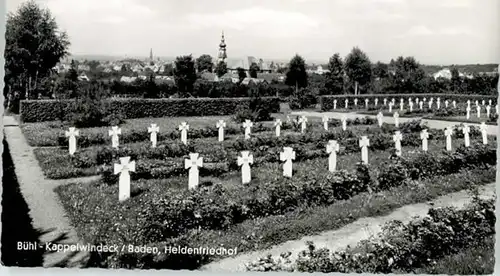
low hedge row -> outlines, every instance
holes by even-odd
[[[465,209],[459,210],[455,208],[431,208],[426,217],[414,219],[407,224],[397,221],[392,221],[384,225],[382,232],[375,237],[362,241],[356,248],[333,252],[326,248],[317,249],[313,243],[308,243],[308,249],[301,252],[295,262],[289,261],[290,253],[282,253],[282,259],[275,260],[270,256],[253,263],[247,264],[247,271],[271,271],[341,273],[412,273],[417,268],[430,265],[441,258],[458,253],[461,249],[473,246],[481,242],[483,238],[495,234],[495,224],[496,220],[494,199],[481,199],[475,196],[473,200]]]
[[[356,172],[351,173],[346,171],[326,172],[320,167],[311,168],[311,171],[299,172],[292,178],[287,178],[277,175],[266,175],[263,182],[258,185],[245,185],[234,187],[215,184],[210,187],[201,187],[195,190],[170,190],[160,197],[153,195],[146,200],[142,199],[133,202],[142,210],[138,216],[138,228],[133,231],[138,234],[136,242],[143,244],[160,241],[166,238],[180,235],[191,229],[225,229],[230,226],[245,220],[290,212],[302,205],[312,206],[319,205],[327,205],[337,200],[347,199],[359,193],[371,190],[380,190],[401,185],[405,181],[429,176],[426,172],[427,168],[433,170],[433,176],[451,174],[463,169],[474,168],[482,168],[496,164],[496,149],[478,144],[468,148],[461,147],[455,153],[419,153],[408,159],[397,158],[382,166],[383,170],[379,172],[375,172],[367,166],[359,164]],[[402,175],[407,177],[402,179]]]
[[[240,107],[248,107],[251,101],[251,98],[198,98],[176,99],[149,99],[133,98],[119,99],[108,99],[111,114],[120,114],[126,119],[150,117],[168,117],[191,116],[203,116],[230,115],[235,113]],[[73,112],[72,100],[22,100],[20,103],[20,117],[22,122],[38,122],[59,120],[62,118],[67,119],[69,115]],[[280,112],[280,100],[276,97],[263,97],[262,103],[266,109],[273,113]]]
[[[99,145],[111,143],[111,139],[105,131],[101,133],[86,133],[82,129],[77,139],[78,147],[84,148],[94,145]],[[124,144],[136,142],[147,141],[150,139],[150,133],[148,133],[147,129],[139,130],[133,130],[129,132],[123,132],[119,137],[120,143]],[[214,126],[207,126],[203,128],[190,128],[188,132],[188,143],[192,139],[218,137],[218,129]],[[177,130],[173,131],[160,131],[157,135],[157,139],[160,144],[162,140],[180,140],[180,131]],[[349,119],[346,121],[348,126],[361,125],[372,125],[376,123],[376,119],[367,117],[365,118],[361,118]],[[251,130],[252,134],[273,131],[276,129],[271,125],[260,123],[255,123]],[[291,129],[295,131],[300,131],[300,126],[295,120],[290,122],[282,122],[281,130],[287,130]],[[229,135],[244,134],[244,129],[240,127],[227,126],[224,130],[225,135]],[[65,135],[65,131],[61,131],[57,136],[57,145],[61,147],[68,147],[68,139]],[[337,119],[332,119],[328,122],[330,127],[337,127],[341,125],[341,121]],[[309,123],[308,128],[315,126]],[[173,141],[167,141],[170,143]]]
[[[402,97],[405,101],[405,106],[407,103],[407,99],[410,98],[414,99],[417,98],[422,99],[425,97],[428,101],[432,96],[435,100],[439,97],[441,100],[441,106],[445,107],[443,102],[447,99],[452,101],[463,102],[469,100],[472,102],[486,100],[492,100],[492,104],[495,105],[497,101],[497,96],[481,95],[474,95],[452,94],[430,94],[377,94],[355,95],[337,95],[319,96],[319,102],[322,111],[328,111],[333,110],[334,104],[334,100],[337,100],[337,108],[344,108],[345,100],[349,99],[349,106],[354,105],[353,100],[357,98],[359,107],[364,107],[364,101],[367,97],[372,105],[374,99],[378,97],[378,104],[383,106],[383,99],[387,98],[388,102],[394,98],[397,106],[399,106],[399,102]],[[414,108],[418,108],[418,106],[414,106]]]

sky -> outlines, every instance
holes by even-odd
[[[288,60],[296,54],[303,56],[307,61],[326,61],[336,52],[344,58],[355,45],[368,54],[373,62],[379,61],[386,62],[399,56],[413,56],[422,63],[443,65],[452,64],[500,63],[500,1],[496,0],[36,0],[40,5],[49,9],[63,31],[67,32],[71,43],[70,50],[72,54],[127,56],[149,56],[151,47],[155,56],[172,57],[189,54],[196,56],[203,54],[217,55],[222,29],[225,33],[228,57],[254,56],[258,58]],[[15,12],[22,0],[7,0],[7,11]]]

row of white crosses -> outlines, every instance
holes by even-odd
[[[119,181],[119,200],[122,201],[130,198],[130,172],[135,172],[135,161],[130,161],[130,157],[122,157],[119,164],[114,164],[114,174],[120,174]],[[203,166],[203,158],[197,153],[190,153],[190,158],[185,160],[185,169],[189,169],[188,189],[195,189],[199,183],[199,168]],[[242,151],[240,156],[238,156],[237,161],[238,166],[241,166],[242,182],[243,184],[251,182],[251,170],[250,165],[254,163],[253,155],[248,151]],[[296,159],[295,151],[290,147],[284,147],[283,152],[280,153],[280,161],[284,162],[283,167],[283,175],[286,177],[292,177],[292,162]],[[330,140],[326,146],[326,150],[329,155],[328,162],[328,170],[333,173],[336,169],[337,157],[340,147],[338,142],[334,140]],[[361,150],[361,159],[364,164],[368,164],[368,148],[370,145],[370,141],[367,136],[362,136],[358,143]],[[403,138],[401,131],[396,131],[393,136],[393,140],[395,144],[396,155],[401,156],[402,152],[401,142]],[[422,141],[422,150],[427,152],[429,134],[426,129],[421,131],[420,137]],[[453,133],[453,129],[449,127],[444,130],[446,138],[446,150],[451,152],[451,137]],[[464,137],[466,147],[470,147],[470,136],[469,138],[470,127],[466,124],[462,130]],[[480,128],[482,135],[483,144],[487,144],[487,128],[485,123],[482,123]]]

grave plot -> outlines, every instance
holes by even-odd
[[[348,136],[329,136],[305,129],[303,134],[291,136],[306,138],[294,144],[277,144],[274,151],[260,145],[258,137],[240,140],[244,145],[223,156],[231,169],[221,172],[203,171],[208,161],[221,151],[211,144],[201,148],[214,148],[212,153],[191,152],[167,166],[159,168],[157,176],[152,174],[153,169],[139,170],[141,158],[119,159],[130,156],[116,156],[112,159],[113,169],[107,169],[107,177],[93,183],[78,183],[59,187],[57,191],[75,227],[84,240],[94,243],[150,245],[238,247],[238,252],[256,250],[318,231],[330,230],[344,225],[357,217],[373,215],[409,203],[470,186],[492,182],[495,177],[496,152],[495,141],[488,136],[484,145],[481,132],[476,129],[459,126],[454,129],[442,130],[424,129],[419,123],[411,122],[397,126],[369,126]],[[150,256],[120,253],[112,256],[101,256],[103,265],[109,267],[123,267],[132,259],[145,268],[195,269],[222,256],[174,255]],[[163,171],[175,166],[182,173],[164,175]],[[319,152],[307,158],[302,157],[315,150]],[[373,204],[372,192],[380,195]],[[210,143],[220,143],[215,136]],[[149,173],[149,177],[135,176]],[[337,133],[345,132],[341,126]],[[370,209],[370,203],[378,207]],[[317,218],[315,224],[310,218]]]

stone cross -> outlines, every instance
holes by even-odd
[[[292,160],[295,160],[295,151],[290,147],[284,147],[284,151],[280,153],[280,159],[283,163],[284,161],[283,170],[283,175],[287,177],[292,177]]]
[[[404,109],[404,101],[402,98],[400,101],[400,111],[403,111]]]
[[[369,101],[367,97],[365,100],[365,109],[368,109],[368,103]]]
[[[70,130],[65,132],[65,136],[68,137],[69,137],[69,154],[73,156],[76,151],[76,136],[79,136],[79,130],[77,130],[73,127],[71,127],[68,129]]]
[[[370,144],[369,139],[366,137],[368,136],[362,136],[360,140],[359,141],[359,147],[361,147],[361,155],[362,161],[364,164],[368,164],[368,148],[367,148]]]
[[[334,111],[337,107],[337,101],[335,98],[334,103]]]
[[[486,107],[486,113],[488,119],[490,117],[491,107],[492,106],[488,105]]]
[[[189,169],[189,173],[188,188],[191,189],[195,189],[199,184],[199,170],[198,168],[203,166],[203,159],[204,158],[200,157],[198,153],[189,153],[190,159],[185,159],[185,169]]]
[[[114,148],[118,148],[119,144],[119,139],[118,135],[121,135],[121,129],[117,126],[113,126],[111,130],[109,130],[109,136],[111,136],[112,140],[112,147]]]
[[[436,107],[439,111],[440,108],[440,98],[437,98]]]
[[[466,119],[470,119],[470,114],[471,110],[470,106],[467,106],[466,109]]]
[[[409,97],[408,100],[410,102],[413,100],[411,99],[413,98]]]
[[[355,97],[354,102],[355,107],[357,107],[358,99],[356,98]]]
[[[276,133],[276,137],[279,137],[280,135],[280,129],[282,125],[282,123],[280,119],[276,119],[276,121],[274,123]]]
[[[243,122],[243,127],[245,130],[245,139],[249,139],[250,138],[251,128],[252,126],[253,128],[253,124],[251,120],[245,120],[244,124]]]
[[[345,99],[345,109],[349,108],[348,107],[348,99]]]
[[[422,149],[423,151],[427,151],[428,149],[428,141],[429,135],[427,131],[427,129],[423,129],[420,134],[420,137],[422,141]]]
[[[378,98],[375,98],[374,102],[375,108],[377,106],[378,102]]]
[[[452,102],[454,108],[456,108],[456,102],[454,99]]]
[[[148,133],[152,133],[150,135],[150,140],[152,143],[152,147],[155,148],[157,144],[157,134],[159,131],[159,127],[155,124],[151,124],[150,128],[149,126],[148,129]]]
[[[130,198],[130,172],[135,172],[135,161],[130,161],[130,157],[121,157],[120,160],[120,164],[114,164],[114,173],[115,175],[120,174],[119,179],[119,201],[123,201],[129,198]]]
[[[410,112],[414,111],[413,110],[413,102],[410,101],[409,104]]]
[[[420,103],[419,102],[419,100],[418,96],[415,100],[416,104]]]
[[[452,150],[451,137],[452,133],[453,135],[453,131],[451,127],[447,127],[444,132],[444,133],[446,137],[446,149],[447,151],[451,151]]]
[[[424,102],[426,102],[426,98],[424,96],[423,101]]]
[[[392,102],[389,102],[389,112],[392,112],[392,104],[393,106]]]
[[[497,115],[499,112],[498,104],[495,105],[495,111]]]
[[[485,100],[482,100],[482,104],[484,107],[485,103]]]
[[[477,99],[475,102],[476,107],[477,106],[479,105],[479,101]]]
[[[347,119],[345,115],[343,116],[342,116],[341,120],[342,126],[342,130],[344,130],[344,132],[347,128]]]
[[[480,118],[481,112],[481,107],[482,106],[478,105],[476,107],[477,111],[476,109],[477,115],[477,117]]]
[[[329,170],[330,172],[334,172],[336,170],[337,156],[337,152],[338,152],[340,148],[338,142],[334,140],[330,140],[327,145],[326,148],[326,150],[329,155]]]
[[[308,120],[307,121],[307,117],[303,116],[301,116],[298,121],[299,124],[301,124],[301,132],[304,133],[305,133],[306,128],[306,124]]]
[[[241,166],[242,170],[242,183],[245,184],[250,182],[251,180],[251,173],[250,164],[253,164],[253,155],[251,155],[249,151],[243,151],[241,152],[242,156],[238,156],[237,162],[238,166]]]
[[[219,120],[216,125],[216,126],[218,129],[218,141],[220,142],[224,141],[224,129],[226,126],[226,122],[225,124],[224,120]]]
[[[492,105],[492,101],[491,98],[488,102],[490,106]]]
[[[471,103],[471,101],[469,100],[467,100],[467,106],[470,107]]]
[[[398,112],[394,112],[394,116],[393,114],[395,125],[397,127],[399,127],[399,116]]]
[[[465,147],[469,147],[470,145],[470,136],[469,138],[470,129],[468,125],[464,125],[464,128],[463,126],[462,131],[464,135],[464,139]]]
[[[485,122],[482,122],[480,125],[480,129],[482,136],[482,140],[484,145],[488,144],[487,130],[487,126]]]
[[[189,130],[189,125],[185,122],[184,122],[179,125],[179,131],[181,131],[181,142],[186,145],[187,145],[187,130]]]
[[[391,101],[394,106],[395,104],[395,99],[393,97]]]
[[[323,116],[322,120],[324,128],[327,132],[328,128],[329,117],[325,115],[326,116]]]
[[[445,100],[445,108],[448,108],[448,104],[449,104],[448,100]]]
[[[382,112],[379,112],[377,115],[377,119],[379,127],[382,127],[383,121],[383,117],[384,117]]]
[[[402,151],[401,146],[402,135],[400,131],[396,131],[394,135],[393,136],[393,140],[395,143],[396,155],[401,156]]]
[[[432,102],[433,104],[432,98],[429,102],[428,100],[428,108],[431,109],[432,107]]]
[[[384,98],[383,103],[384,101],[384,106],[388,105],[387,104],[387,98]]]

